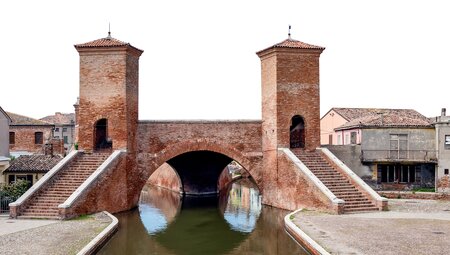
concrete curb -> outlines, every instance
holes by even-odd
[[[299,209],[295,211],[291,213],[290,213],[284,217],[285,228],[287,232],[309,252],[314,255],[331,255],[327,251],[310,237],[298,227],[291,221],[291,216],[302,210],[303,209]]]
[[[100,233],[92,240],[80,251],[76,254],[79,255],[88,255],[95,254],[98,250],[100,248],[111,238],[113,234],[117,231],[119,222],[117,218],[108,212],[103,210],[103,214],[104,213],[112,219],[112,222]]]

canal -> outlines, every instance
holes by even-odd
[[[139,207],[133,210],[115,215],[119,220],[119,230],[105,246],[97,254],[142,254],[175,255],[206,254],[211,255],[228,254],[269,254],[273,255],[290,254],[307,254],[284,230],[283,218],[289,212],[267,206],[261,205],[261,197],[255,184],[247,179],[241,179],[231,184],[226,192],[222,192],[220,196],[206,197],[183,197],[176,193],[152,186],[146,186],[142,192]]]

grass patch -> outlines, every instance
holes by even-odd
[[[411,191],[416,192],[435,192],[435,188],[415,188]]]
[[[296,217],[295,216],[293,213],[292,215],[290,215],[289,219],[292,220]]]

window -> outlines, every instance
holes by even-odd
[[[391,134],[390,137],[390,159],[405,159],[407,158],[408,150],[408,138],[407,134]]]
[[[33,175],[25,175],[21,174],[23,175],[10,175],[8,176],[8,180],[9,184],[11,184],[19,180],[23,180],[28,182],[28,188],[30,188],[32,186],[33,182]]]
[[[351,132],[351,136],[350,140],[351,144],[356,144],[357,142],[357,132]]]
[[[63,128],[62,131],[63,132],[67,132],[67,128]]]
[[[15,132],[9,132],[9,144],[15,144]]]
[[[57,126],[54,130],[55,132],[59,132],[59,128]]]
[[[342,145],[342,139],[340,134],[338,134],[337,137],[337,145]]]
[[[333,145],[333,136],[331,133],[329,136],[329,144],[332,145]]]
[[[445,135],[445,139],[444,144],[445,149],[450,149],[450,135]]]
[[[68,137],[66,136],[63,137],[64,141],[64,144],[68,144]]]
[[[449,169],[444,169],[444,173],[445,175],[449,175]]]
[[[350,134],[347,133],[345,134],[344,145],[346,145],[350,144]]]
[[[416,165],[378,165],[379,182],[386,183],[415,183],[417,178],[416,177]]]
[[[43,144],[43,132],[35,132],[35,144]]]

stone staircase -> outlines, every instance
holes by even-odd
[[[64,202],[110,155],[107,153],[81,153],[81,151],[79,156],[62,169],[51,179],[49,184],[40,189],[37,193],[32,196],[30,201],[24,209],[19,214],[18,218],[36,218],[59,219],[58,205]]]
[[[333,167],[324,157],[319,151],[312,151],[312,152],[301,150],[291,150],[310,170],[336,197],[345,201],[344,208],[344,213],[375,211],[380,210],[342,174]]]

